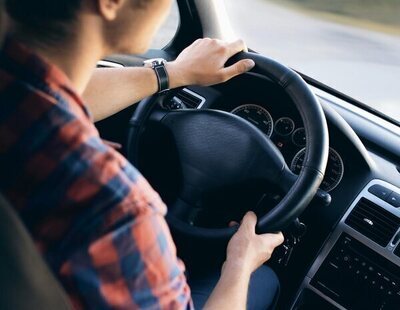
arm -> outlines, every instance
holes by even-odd
[[[29,128],[24,127],[20,130],[28,130],[33,137],[40,137],[23,144],[21,152],[26,158],[27,175],[26,179],[29,184],[29,207],[25,216],[32,219],[31,230],[37,244],[43,252],[67,290],[76,308],[115,309],[147,308],[183,309],[191,305],[190,291],[185,278],[183,265],[177,257],[175,246],[164,218],[167,209],[158,195],[134,167],[129,164],[121,155],[111,148],[103,144],[95,127],[78,104],[65,101],[57,105],[46,96],[39,94],[33,99],[37,118]],[[14,126],[4,127],[14,131],[21,128]]]
[[[195,42],[181,53],[176,60],[167,64],[167,71],[169,76],[171,89],[188,85],[211,85],[221,83],[247,71],[254,67],[254,62],[251,60],[243,60],[229,67],[225,68],[224,66],[227,60],[239,52],[245,49],[244,43],[240,40],[232,43],[228,43],[217,40],[207,39],[202,39]],[[112,115],[145,98],[157,92],[157,80],[155,74],[151,68],[136,68],[106,69],[96,69],[83,95],[84,98],[96,121],[100,120]]]
[[[225,265],[222,272],[221,276],[206,305],[205,309],[209,310],[218,309],[246,309],[247,295],[249,285],[250,277],[250,273],[242,269],[241,266],[233,264],[235,265]]]
[[[247,297],[248,290],[251,274],[265,262],[269,260],[275,248],[281,244],[284,240],[282,233],[257,235],[255,231],[257,220],[256,216],[253,212],[249,212],[245,216],[239,229],[228,244],[226,261],[223,267],[221,277],[207,303],[204,309],[213,310],[237,310],[241,310],[246,309]]]
[[[133,67],[131,68],[118,68],[96,69],[83,95],[89,109],[94,117],[95,121],[101,120],[118,112],[143,99],[156,93],[157,91],[157,79],[152,69],[146,68]]]

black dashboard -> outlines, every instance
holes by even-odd
[[[299,219],[307,225],[307,233],[300,245],[293,253],[289,264],[280,275],[284,296],[288,300],[282,301],[282,307],[290,309],[309,309],[312,304],[322,309],[382,309],[396,309],[396,299],[391,298],[392,294],[400,294],[397,284],[400,271],[400,238],[400,227],[396,226],[400,216],[400,209],[373,194],[368,190],[375,185],[381,185],[400,195],[400,131],[398,127],[384,123],[361,110],[325,94],[318,94],[328,122],[331,153],[328,169],[328,178],[321,188],[328,191],[333,200],[329,206],[324,206],[316,198]],[[235,114],[247,120],[270,138],[281,151],[288,166],[296,173],[301,169],[302,154],[307,137],[302,132],[303,125],[300,115],[288,97],[268,79],[254,74],[245,74],[226,83],[212,87],[200,87],[194,86],[171,91],[160,98],[161,108],[174,109],[215,109]],[[365,216],[360,219],[367,230],[360,230],[347,221],[358,210],[366,204],[375,215],[388,215],[395,223],[393,230],[388,236],[389,243],[380,245],[370,236],[368,229],[371,224],[382,219]],[[242,188],[219,198],[218,203],[228,205],[234,215],[235,203],[239,205],[245,202],[247,207],[257,203],[266,189],[250,183],[249,188]],[[127,137],[122,134],[123,123],[127,124],[134,107],[116,116],[97,125],[104,138],[124,143]],[[151,161],[155,172],[160,169],[170,169],[174,175],[174,166],[165,165],[165,154],[161,164],[157,167],[158,154]],[[354,268],[355,264],[348,264],[348,255],[360,264],[360,269],[354,270],[354,274],[345,268]],[[348,295],[349,286],[357,287],[357,297]],[[371,296],[367,302],[353,303],[365,295]],[[374,269],[372,282],[368,282],[370,274],[363,272]],[[334,277],[343,271],[348,277],[338,279]],[[396,286],[386,285],[386,279],[390,279]],[[162,143],[163,138],[159,137],[154,143]],[[146,167],[142,171],[148,178]],[[149,180],[158,190],[157,185],[153,183],[150,176]],[[335,259],[341,259],[340,263],[335,263]],[[176,182],[168,179],[169,184]],[[370,257],[362,262],[366,256]],[[247,198],[243,200],[240,195]],[[362,272],[362,278],[358,275]]]
[[[183,89],[171,94],[163,105],[174,109],[174,103],[178,102],[178,107],[185,108],[216,109],[231,113],[243,118],[256,127],[273,141],[284,157],[287,164],[294,174],[299,174],[304,160],[307,139],[302,120],[298,111],[285,94],[264,78],[248,73],[245,78],[239,77],[225,84],[210,88],[202,88],[196,87],[189,89]],[[365,151],[355,136],[344,133],[328,118],[331,130],[329,159],[325,177],[320,189],[332,193],[340,186],[343,179],[349,174],[363,166],[368,166],[369,161]],[[355,150],[359,159],[355,165],[350,163],[354,157],[354,152],[350,146],[356,144]],[[197,95],[200,104],[193,106],[194,99]],[[188,101],[192,102],[188,106],[184,103]]]
[[[318,201],[314,201],[300,219],[308,226],[308,235],[293,255],[293,265],[288,267],[290,278],[286,284],[286,290],[299,292],[291,304],[292,309],[308,309],[315,304],[327,309],[377,309],[384,304],[384,309],[395,309],[400,295],[400,288],[397,284],[400,269],[393,261],[399,262],[400,245],[395,253],[396,238],[400,238],[400,224],[396,224],[383,247],[377,247],[367,239],[369,226],[360,232],[345,221],[346,217],[350,217],[353,207],[358,212],[357,206],[367,197],[372,201],[377,201],[370,193],[365,194],[370,184],[381,184],[380,181],[371,181],[379,172],[383,172],[381,165],[374,160],[376,155],[365,147],[366,143],[362,141],[349,124],[333,109],[331,104],[320,98],[326,114],[330,135],[330,154],[325,178],[320,188],[331,193],[332,201],[330,207],[322,206]],[[197,108],[216,109],[232,113],[247,120],[270,138],[282,153],[288,166],[296,173],[300,173],[307,138],[305,134],[301,118],[295,107],[285,95],[265,78],[249,74],[233,80],[228,83],[211,88],[190,88],[189,94],[201,97],[201,104]],[[360,225],[374,225],[383,219],[374,217],[369,213],[364,213]],[[393,206],[374,204],[372,212],[384,213],[387,207],[391,212],[395,212]],[[181,99],[183,104],[186,98],[182,94],[186,90],[180,90],[167,100]],[[311,262],[317,257],[322,245],[328,240],[328,244],[309,270]],[[353,295],[348,293],[348,283],[359,288]],[[350,256],[360,262],[360,266],[346,263]],[[337,278],[338,271],[342,271],[348,276]],[[381,254],[372,257],[371,248]],[[360,301],[361,296],[367,293],[370,297]],[[387,285],[384,279],[390,279],[394,284]],[[332,263],[332,259],[340,259],[340,263]],[[350,273],[348,268],[359,268]],[[364,262],[363,258],[370,255],[369,259]],[[392,169],[392,173],[397,173],[396,169]],[[308,269],[308,276],[303,280]],[[372,282],[367,281],[371,275]],[[298,282],[294,281],[298,274]],[[400,220],[391,214],[392,218]],[[381,229],[387,229],[384,224]],[[366,243],[361,244],[360,239]],[[388,265],[392,266],[387,270]]]
[[[291,112],[293,109],[288,109],[288,105],[278,102],[274,102],[267,98],[250,101],[238,102],[233,100],[226,111],[243,118],[256,127],[273,141],[284,157],[287,164],[295,174],[299,174],[302,168],[305,157],[307,140],[306,133],[300,116],[295,112]],[[321,189],[329,193],[338,186],[343,178],[345,169],[343,160],[341,156],[332,146],[330,149],[328,165],[326,170],[325,177],[321,185]],[[234,104],[234,108],[229,112],[232,104]]]

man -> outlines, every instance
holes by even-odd
[[[10,22],[9,34],[4,43],[0,56],[0,189],[18,211],[52,270],[63,284],[76,308],[116,308],[120,309],[143,308],[183,309],[192,307],[190,290],[185,278],[183,265],[176,256],[176,251],[164,218],[166,207],[144,178],[119,154],[101,141],[92,121],[102,119],[160,90],[160,83],[153,68],[136,68],[117,70],[98,70],[91,76],[98,60],[111,53],[141,53],[147,50],[151,39],[167,13],[172,0],[5,0]],[[194,300],[196,306],[212,309],[245,309],[250,276],[271,256],[273,249],[283,241],[282,234],[255,235],[256,216],[249,212],[227,247],[227,257],[219,280],[207,302]],[[250,60],[244,60],[224,69],[225,60],[244,49],[243,41],[228,43],[206,39],[197,41],[183,52],[175,61],[165,65],[171,88],[190,84],[209,85],[222,82],[251,69],[255,64]],[[277,284],[273,272],[264,270],[262,298],[276,292]],[[271,306],[273,300],[266,300],[261,306]]]

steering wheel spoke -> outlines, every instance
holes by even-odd
[[[275,183],[282,191],[286,193],[290,191],[290,190],[296,182],[298,178],[298,175],[295,174],[285,165],[284,169],[281,171],[281,175],[280,176],[275,182]]]

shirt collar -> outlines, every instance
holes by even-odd
[[[82,107],[89,118],[92,118],[87,108],[84,104],[79,94],[75,90],[70,80],[64,72],[60,69],[32,51],[27,47],[10,36],[7,36],[3,44],[1,55],[6,58],[5,61],[8,65],[8,70],[16,77],[30,83],[43,86],[38,88],[50,88],[48,89],[41,89],[46,92],[49,91],[58,92],[61,90],[65,91],[78,104]]]
[[[56,66],[51,64],[46,60],[33,52],[30,49],[9,36],[5,40],[3,47],[3,53],[12,61],[17,65],[21,66],[25,70],[27,74],[44,80],[49,84],[53,86],[66,86],[71,87],[71,83],[68,77]]]

